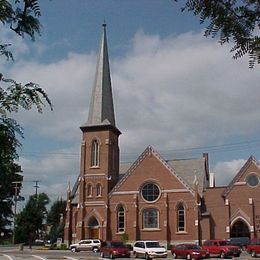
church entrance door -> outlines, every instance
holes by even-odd
[[[88,224],[89,230],[89,237],[95,239],[99,239],[100,237],[99,230],[100,228],[98,222],[94,216],[93,218],[91,218]]]
[[[249,237],[250,239],[250,232],[248,226],[245,222],[241,220],[237,220],[233,225],[231,229],[230,236],[231,237]]]

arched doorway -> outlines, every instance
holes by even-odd
[[[230,237],[249,237],[250,239],[250,233],[248,225],[242,220],[237,220],[232,226],[230,234]]]
[[[96,218],[94,217],[93,217],[89,220],[88,224],[89,234],[89,238],[98,239],[100,238],[99,232],[99,228],[100,228],[99,224]]]

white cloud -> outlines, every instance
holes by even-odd
[[[69,182],[72,187],[79,173],[79,146],[76,148],[62,149],[43,154],[44,153],[38,154],[36,153],[30,157],[25,158],[21,156],[19,162],[22,165],[24,178],[22,194],[23,196],[28,197],[36,192],[35,181],[39,181],[38,186],[38,192],[43,192],[47,193],[51,200],[54,201],[59,197],[66,198],[66,192]]]
[[[139,30],[132,41],[132,46],[124,57],[116,58],[110,58],[117,126],[122,132],[120,149],[124,153],[138,153],[143,151],[147,145],[151,144],[158,150],[180,149],[206,145],[214,143],[222,143],[230,137],[235,136],[243,136],[248,138],[260,130],[259,114],[260,106],[259,100],[260,94],[259,82],[260,76],[257,68],[249,71],[246,59],[236,61],[232,60],[228,48],[224,46],[220,46],[215,41],[206,39],[200,34],[187,33],[174,37],[161,38],[157,35],[148,35]],[[46,90],[54,105],[54,112],[50,112],[47,107],[42,116],[34,111],[17,113],[17,119],[25,129],[30,129],[39,135],[38,141],[49,139],[53,142],[60,142],[62,147],[74,147],[80,144],[81,133],[78,127],[87,120],[90,93],[93,84],[96,65],[96,56],[92,53],[82,55],[71,53],[61,61],[45,64],[20,58],[8,72],[10,76],[23,82],[32,81],[37,82]],[[20,162],[24,170],[25,179],[32,180],[36,178],[42,180],[41,185],[47,192],[63,193],[71,174],[78,174],[78,160],[63,160],[52,155],[52,158],[22,158]],[[222,183],[230,179],[232,175],[226,174],[222,179],[222,172],[232,173],[242,161],[218,164],[214,169]],[[37,151],[37,142],[30,151]],[[26,45],[21,47],[21,53],[26,50]]]
[[[239,171],[246,162],[246,160],[244,159],[239,159],[237,160],[228,161],[222,162],[218,162],[214,167],[212,170],[212,171],[215,175],[215,179],[217,187],[218,186],[223,186],[228,185],[230,181],[234,178]]]

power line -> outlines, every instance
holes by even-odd
[[[260,147],[260,140],[256,139],[257,140],[252,140],[240,142],[231,143],[216,145],[203,146],[174,149],[164,150],[158,150],[159,153],[165,156],[170,156],[174,157],[179,155],[180,156],[194,155],[201,154],[204,152],[210,153],[214,153],[239,151],[243,151]],[[27,152],[26,151],[21,153],[21,156],[32,157],[47,157],[50,159],[61,159],[65,160],[70,159],[75,160],[75,158],[79,158],[80,153],[67,152],[68,153],[62,152],[41,152],[37,151]],[[122,157],[127,159],[132,157],[136,158],[142,151],[136,151],[129,152],[122,152],[121,155]]]

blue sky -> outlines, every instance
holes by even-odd
[[[185,158],[201,156],[203,152],[209,152],[210,170],[215,173],[217,185],[226,185],[251,155],[260,158],[259,148],[260,142],[259,133],[260,127],[259,114],[260,108],[259,67],[249,71],[247,57],[237,61],[232,60],[229,50],[231,46],[220,46],[215,39],[203,37],[203,25],[190,13],[180,11],[181,5],[173,1],[147,0],[53,0],[41,2],[41,11],[42,35],[34,42],[16,37],[7,30],[0,29],[5,41],[12,43],[15,59],[12,64],[1,61],[0,66],[4,74],[23,82],[33,81],[39,83],[49,95],[54,105],[53,113],[46,107],[42,116],[33,110],[29,112],[20,111],[15,117],[24,128],[25,136],[19,162],[23,167],[24,181],[22,195],[27,196],[35,192],[34,181],[39,180],[39,192],[45,192],[54,200],[62,195],[64,199],[69,181],[73,185],[79,172],[79,149],[81,138],[79,126],[86,122],[88,114],[89,97],[93,84],[102,23],[106,22],[117,127],[121,130],[120,145],[122,161],[133,161],[149,144],[166,158]]]

